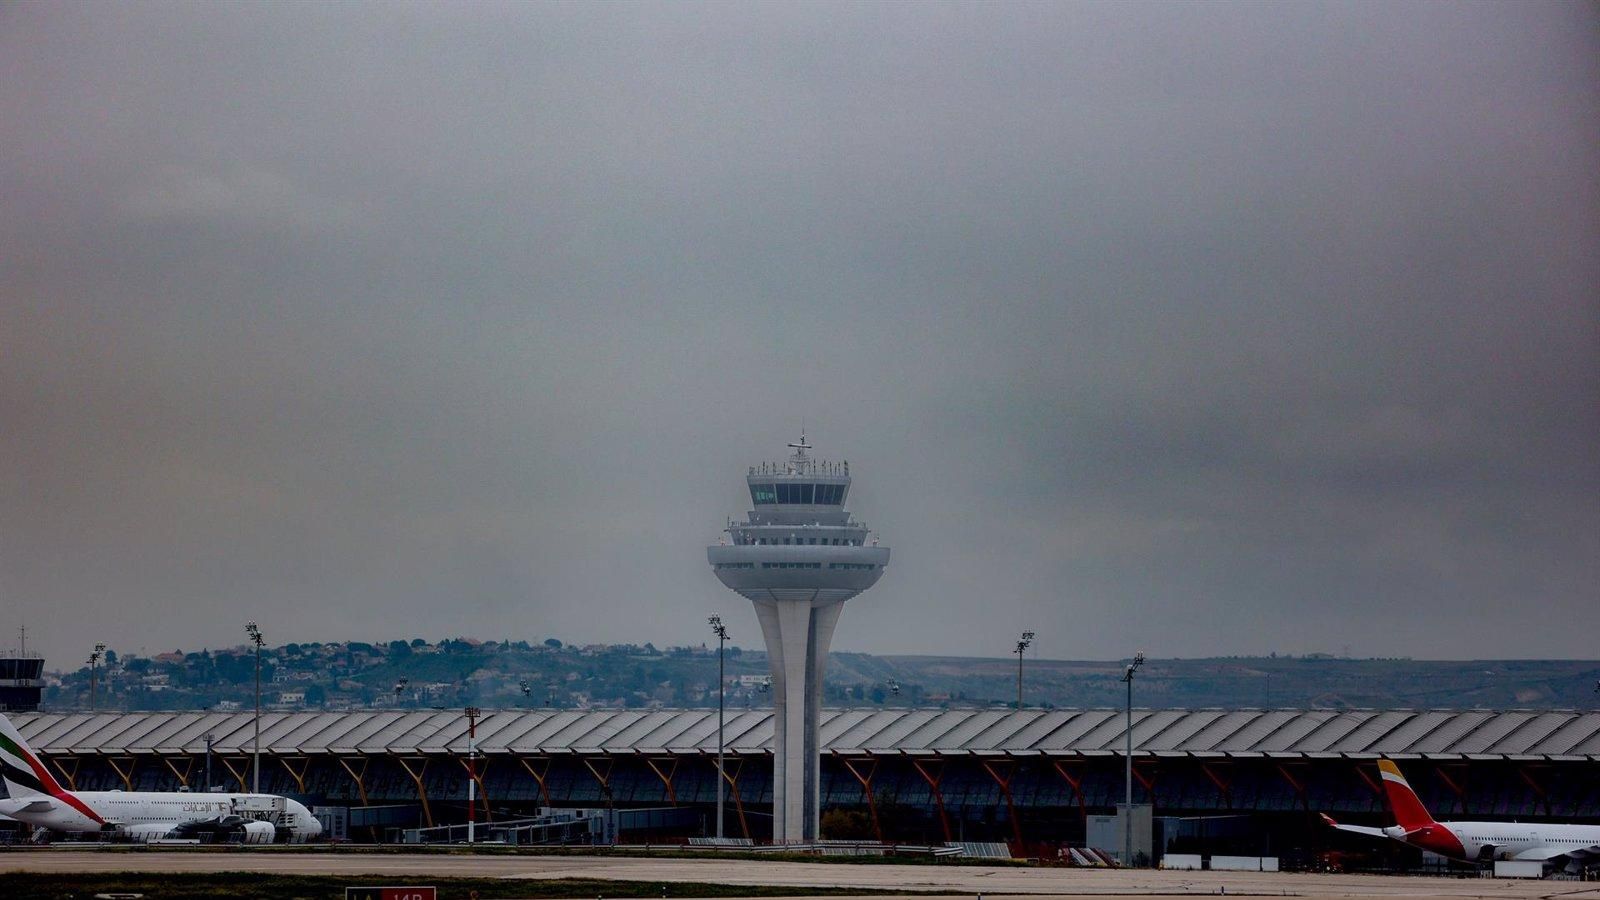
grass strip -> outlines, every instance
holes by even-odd
[[[907,895],[923,892],[794,886],[757,886],[692,882],[656,882],[579,878],[545,879],[455,878],[386,875],[360,876],[277,875],[261,873],[118,873],[72,874],[13,872],[0,875],[1,892],[7,900],[84,900],[99,894],[140,895],[151,900],[197,900],[204,898],[281,898],[285,900],[343,900],[346,886],[434,886],[441,900],[512,900],[516,898],[548,898],[562,900],[581,898],[682,898]]]
[[[609,857],[661,859],[772,861],[826,864],[1008,867],[1027,867],[1034,864],[1026,860],[955,856],[936,857],[926,854],[886,854],[836,855],[805,851],[754,851],[729,849],[682,849],[665,844],[652,847],[562,846],[544,846],[359,844],[283,845],[253,847],[233,845],[153,846],[139,844],[109,845],[94,846],[95,853],[161,853],[293,855],[386,856],[398,855]],[[0,852],[41,852],[36,848],[0,848]]]

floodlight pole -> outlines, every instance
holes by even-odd
[[[95,711],[97,707],[97,664],[106,648],[105,643],[101,642],[95,644],[88,661],[91,669],[91,711]]]
[[[1133,828],[1131,815],[1132,809],[1132,750],[1133,746],[1132,735],[1133,731],[1132,718],[1132,685],[1135,672],[1145,661],[1144,651],[1138,651],[1131,664],[1126,667],[1123,679],[1127,686],[1126,717],[1125,788],[1125,802],[1123,810],[1123,817],[1125,828],[1123,851],[1123,865],[1130,868],[1133,864],[1132,842]]]
[[[1016,709],[1020,711],[1023,704],[1023,660],[1025,651],[1031,644],[1035,636],[1033,631],[1024,631],[1016,645],[1015,652],[1018,656]]]
[[[254,620],[247,623],[247,634],[254,645],[255,661],[255,698],[253,772],[252,793],[260,793],[260,746],[261,682],[261,651],[264,641],[262,633]]]
[[[711,615],[707,620],[718,640],[718,724],[716,826],[716,836],[719,841],[724,837],[724,797],[725,793],[724,742],[724,687],[725,683],[723,647],[729,635],[719,615]]]
[[[469,796],[467,841],[469,845],[475,843],[476,796],[475,743],[475,730],[476,720],[481,714],[481,710],[474,706],[468,706],[465,711],[469,724],[467,769],[469,777]]]

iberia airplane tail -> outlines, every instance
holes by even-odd
[[[1399,826],[1409,832],[1433,824],[1434,820],[1400,771],[1395,763],[1387,759],[1381,759],[1378,763],[1389,804]]]
[[[62,793],[62,789],[42,763],[34,754],[20,733],[4,715],[0,713],[0,774],[11,797],[17,799],[38,796],[54,796]]]

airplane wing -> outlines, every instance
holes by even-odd
[[[1324,823],[1335,829],[1381,839],[1387,839],[1388,835],[1380,828],[1340,824],[1326,814],[1319,814]]]
[[[1548,845],[1530,848],[1514,855],[1511,859],[1529,861],[1545,861],[1561,857],[1572,857],[1579,858],[1600,855],[1600,844],[1592,844],[1588,846],[1552,846]]]
[[[192,832],[237,829],[245,821],[237,815],[216,815],[211,817],[190,819],[179,823],[173,827],[176,831]]]
[[[10,817],[19,814],[48,812],[56,807],[55,802],[48,798],[39,798],[35,799],[10,799],[0,800],[0,813]]]

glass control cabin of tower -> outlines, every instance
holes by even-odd
[[[798,454],[786,462],[751,467],[746,478],[752,507],[745,521],[731,521],[726,528],[728,542],[709,553],[714,570],[726,585],[737,590],[801,586],[787,578],[769,579],[788,569],[798,575],[809,570],[808,586],[826,589],[863,589],[877,579],[888,560],[888,548],[875,547],[866,524],[852,519],[844,507],[851,484],[848,464],[816,460]],[[751,579],[759,573],[769,577]]]

